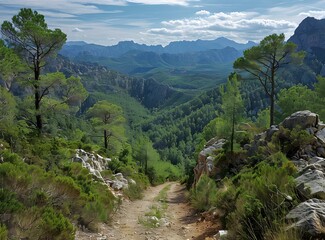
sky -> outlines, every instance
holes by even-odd
[[[20,8],[31,8],[44,15],[50,29],[59,28],[68,35],[68,41],[83,41],[107,46],[116,44],[120,41],[132,40],[136,42],[151,45],[166,45],[171,41],[194,40],[200,39],[209,40],[224,37],[243,43],[250,41],[258,42],[266,36],[275,33],[285,33],[287,39],[293,34],[295,29],[303,19],[309,16],[319,19],[325,18],[325,0],[0,0],[0,23],[6,20],[11,20],[12,16],[18,14]]]

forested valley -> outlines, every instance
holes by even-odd
[[[76,231],[80,229],[97,232],[99,223],[110,223],[123,199],[135,200],[143,197],[142,192],[150,186],[156,186],[169,181],[178,181],[187,186],[189,192],[188,200],[197,211],[214,214],[214,209],[218,209],[218,221],[228,233],[225,239],[325,239],[324,213],[317,213],[322,220],[314,232],[300,226],[288,228],[291,224],[284,219],[290,211],[308,199],[317,198],[324,207],[324,190],[325,126],[320,120],[325,120],[325,41],[323,35],[311,27],[318,19],[306,18],[300,25],[309,25],[311,33],[321,39],[318,46],[308,46],[306,42],[300,41],[298,31],[286,42],[284,34],[270,34],[257,44],[210,53],[205,49],[198,53],[186,55],[175,52],[150,54],[148,50],[112,58],[89,56],[89,52],[80,52],[83,57],[79,62],[69,51],[66,34],[59,29],[50,29],[43,15],[31,9],[24,8],[1,25],[0,56],[0,239],[75,239]],[[302,160],[303,154],[318,159],[318,165],[313,166],[319,173],[320,182],[317,194],[307,190],[302,192],[297,189],[295,180],[303,170],[293,162]],[[314,122],[306,124],[299,122],[292,126],[285,122],[287,117],[296,112],[309,110]],[[222,146],[203,154],[205,158],[211,160],[203,172],[194,171],[204,150],[221,140]],[[132,69],[123,69],[123,64],[132,59]],[[153,59],[159,58],[155,66],[147,66]],[[140,57],[145,56],[146,61],[134,62]],[[207,70],[204,75],[199,68],[204,66]],[[302,154],[298,158],[296,153],[305,150]],[[173,69],[175,61],[181,63]],[[232,52],[226,57],[227,51]]]

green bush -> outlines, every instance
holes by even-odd
[[[0,240],[7,240],[8,238],[8,231],[6,226],[2,224],[0,224]]]
[[[40,237],[39,239],[50,240],[74,240],[75,229],[68,219],[64,217],[61,213],[59,213],[52,208],[48,207],[44,211],[42,215],[39,227],[41,232]]]
[[[191,190],[190,195],[190,199],[192,204],[195,209],[202,211],[208,210],[213,206],[215,205],[216,200],[216,196],[217,190],[215,182],[210,178],[206,175],[202,175],[200,179],[194,188]]]
[[[95,201],[91,202],[87,202],[83,209],[83,210],[79,219],[78,218],[79,224],[80,224],[86,227],[91,230],[96,231],[97,229],[97,225],[100,221],[105,222],[108,220],[108,212],[100,201]]]
[[[0,191],[0,214],[8,213],[12,213],[17,212],[23,208],[23,206],[21,202],[19,202],[15,193],[10,191],[6,189],[1,188]]]
[[[142,192],[143,190],[140,185],[134,184],[130,183],[132,184],[129,184],[127,189],[124,190],[124,194],[131,200],[141,199],[143,196]]]
[[[233,186],[227,191],[232,191],[226,195],[231,197],[218,198],[216,206],[221,207],[226,206],[227,213],[226,226],[230,231],[229,239],[265,239],[266,234],[272,231],[277,231],[284,228],[282,220],[291,207],[296,204],[295,195],[295,186],[293,176],[296,170],[291,162],[280,152],[272,155],[264,161],[252,168],[242,170],[239,175],[232,179],[234,185],[237,189],[235,195]],[[228,201],[234,201],[234,207],[230,209]],[[290,197],[295,200],[290,201]]]
[[[280,146],[281,151],[287,155],[289,157],[290,157],[294,154],[300,149],[308,145],[313,143],[315,140],[313,135],[308,133],[306,130],[303,130],[298,126],[292,130],[286,129],[280,126],[280,130],[276,133],[273,135],[272,140],[275,144],[279,144]]]

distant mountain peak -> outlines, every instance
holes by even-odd
[[[296,29],[293,36],[289,38],[288,42],[289,41],[293,42],[293,43],[297,44],[299,50],[304,50],[309,51],[311,48],[316,47],[321,48],[325,48],[325,19],[318,20],[318,19],[311,17],[307,17],[302,21]]]
[[[67,45],[82,46],[89,44],[83,41],[69,41],[65,44]]]

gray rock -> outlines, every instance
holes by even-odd
[[[222,148],[226,142],[226,140],[224,139],[220,139],[214,138],[209,141],[205,147],[199,154],[197,164],[194,169],[194,185],[196,184],[202,175],[203,174],[207,174],[208,176],[211,172],[214,166],[213,162],[214,158],[212,156],[218,149],[222,149]]]
[[[307,167],[308,163],[307,161],[303,159],[298,159],[300,160],[295,160],[291,162],[296,166],[296,167],[299,172],[300,172]]]
[[[325,235],[325,201],[317,199],[310,199],[305,202],[301,203],[287,214],[286,219],[294,222],[288,228],[297,228],[303,232],[313,237],[324,237]],[[325,238],[318,238],[323,239]]]
[[[125,188],[125,183],[122,182],[118,180],[114,181],[113,182],[113,183],[111,187],[115,190],[123,190],[121,189]]]
[[[107,164],[109,163],[110,159],[108,158],[104,158],[100,155],[87,152],[82,149],[77,149],[75,155],[72,159],[73,162],[77,162],[81,163],[83,167],[88,169],[90,173],[96,177],[98,181],[99,180],[104,182],[104,180],[101,175],[101,171],[102,171],[107,168]]]
[[[323,166],[325,163],[325,158],[319,157],[314,157],[309,160],[309,164],[319,164]]]
[[[319,170],[317,166],[313,165],[309,165],[303,172],[303,174],[295,179],[296,180],[296,184],[297,190],[301,192],[304,196],[317,198],[324,199],[325,199],[325,178],[324,173],[320,170]]]
[[[266,136],[265,140],[267,141],[271,141],[272,137],[274,134],[275,133],[278,131],[279,131],[279,130],[278,126],[274,125],[272,125],[266,132]]]
[[[317,147],[316,151],[318,156],[323,157],[325,158],[325,147]]]
[[[285,119],[281,124],[280,122],[280,126],[282,126],[285,128],[292,129],[298,126],[299,126],[303,129],[305,129],[311,127],[316,127],[318,124],[319,118],[317,114],[313,113],[308,110],[304,110],[306,111],[301,111],[294,113],[290,116]]]
[[[323,122],[319,122],[317,126],[318,131],[321,130],[325,129],[325,124]]]
[[[316,133],[316,137],[321,141],[321,143],[325,145],[325,128],[321,130]]]
[[[118,173],[114,175],[115,178],[119,180],[123,179],[124,178],[122,173]]]

